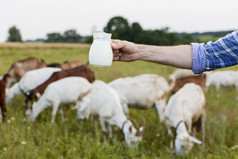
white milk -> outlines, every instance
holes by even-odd
[[[106,33],[102,32],[97,32],[93,34],[93,38],[94,38],[93,42],[90,48],[89,55],[89,64],[97,66],[111,66],[112,64],[113,59],[113,55],[111,45],[111,34]]]

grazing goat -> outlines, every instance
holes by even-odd
[[[63,63],[56,63],[48,64],[47,67],[55,67],[62,68],[62,70],[66,70],[74,68],[78,66],[80,66],[84,64],[82,61],[78,60],[79,61],[74,61],[70,62],[66,61]]]
[[[33,103],[32,113],[31,113],[30,117],[31,121],[35,121],[40,112],[48,107],[53,106],[52,116],[51,123],[55,122],[55,117],[60,104],[68,104],[75,103],[86,95],[91,91],[91,85],[85,78],[79,77],[67,77],[52,83],[47,87],[44,93],[39,99],[38,101]]]
[[[194,143],[201,144],[202,142],[196,139],[195,136],[195,130],[193,126],[193,123],[195,123],[200,120],[201,121],[202,133],[202,139],[204,143],[205,138],[204,123],[203,119],[205,116],[205,108],[206,100],[204,94],[204,93],[201,88],[201,87],[193,83],[188,83],[190,84],[185,84],[182,88],[169,99],[167,107],[165,109],[164,116],[165,114],[166,121],[168,128],[168,133],[171,140],[170,144],[170,148],[173,148],[172,134],[171,127],[174,127],[176,131],[176,138],[175,143],[176,151],[177,155],[182,155],[192,148],[193,144]],[[190,134],[193,128],[193,133],[194,137],[190,136],[189,132]],[[186,126],[186,124],[188,128],[188,132]]]
[[[115,90],[102,81],[97,80],[92,84],[92,88],[91,92],[80,101],[77,103],[76,108],[78,108],[78,112],[77,115],[79,119],[80,119],[88,118],[91,112],[91,114],[99,116],[100,121],[102,129],[104,133],[108,133],[107,132],[106,124],[108,124],[108,128],[110,136],[111,137],[112,137],[112,133],[111,128],[112,125],[115,125],[121,129],[125,137],[125,139],[129,147],[136,147],[138,143],[142,140],[142,135],[144,131],[145,127],[145,122],[143,117],[143,127],[139,127],[139,125],[134,119],[128,120],[125,114],[124,113],[121,105],[119,96]],[[136,128],[134,128],[131,122],[131,120],[135,124]]]
[[[174,94],[175,93],[187,83],[194,83],[200,86],[205,93],[206,76],[207,75],[203,74],[201,75],[194,75],[181,78],[175,80],[175,81],[172,91],[171,89],[171,94]]]
[[[219,91],[220,86],[225,86],[223,87],[230,86],[235,86],[238,91],[238,72],[236,71],[216,71],[211,73],[207,75],[206,89],[207,89],[211,86],[215,86],[216,90]]]
[[[26,95],[28,91],[29,91],[41,84],[49,78],[53,73],[57,71],[61,71],[61,69],[59,68],[49,68],[45,67],[47,68],[42,68],[30,71],[27,72],[19,82],[15,84],[10,88],[6,88],[6,101],[7,103],[11,101],[14,97],[16,95],[22,94]],[[25,112],[27,113],[29,110]]]
[[[39,98],[44,92],[48,85],[53,82],[63,78],[75,76],[80,76],[86,78],[91,84],[95,79],[94,72],[86,65],[82,65],[68,70],[58,71],[60,72],[54,72],[51,76],[50,78],[40,85],[39,85],[35,88],[29,91],[29,92],[27,95],[27,101],[28,103],[27,106],[29,110],[31,107],[31,102],[29,102]]]
[[[166,101],[172,87],[173,86],[170,87],[167,81],[162,77],[157,75],[151,74],[145,74],[143,75],[136,76],[134,77],[120,78],[113,81],[109,83],[110,86],[116,90],[120,97],[121,102],[125,113],[128,113],[128,105],[133,108],[146,109],[151,108],[155,106],[155,108],[157,112],[158,117],[160,118],[160,122],[164,122],[164,117],[163,113],[162,113],[166,105]]]
[[[38,59],[36,58],[31,57],[26,59],[18,61],[12,64],[11,68],[9,69],[8,74],[9,74],[11,78],[9,78],[6,84],[6,86],[8,89],[13,81],[13,80],[18,81],[23,77],[26,73],[27,72],[34,69],[46,67],[46,66],[45,62],[41,59]]]

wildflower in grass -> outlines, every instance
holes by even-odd
[[[24,141],[22,141],[21,144],[24,145],[27,143]]]
[[[5,151],[7,151],[7,148],[5,147],[2,149]]]
[[[14,121],[16,119],[13,117],[11,117],[11,120]]]
[[[11,123],[11,120],[7,120],[7,123]]]

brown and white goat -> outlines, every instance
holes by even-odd
[[[27,99],[28,103],[27,106],[28,111],[31,107],[31,101],[35,100],[33,99],[38,99],[44,92],[44,91],[47,87],[51,83],[56,81],[67,77],[78,76],[86,78],[91,84],[95,79],[94,72],[86,65],[82,65],[75,68],[67,70],[56,72],[53,73],[50,78],[40,85],[33,89],[29,91],[29,94],[27,95]]]
[[[30,57],[29,58],[14,62],[8,71],[8,75],[9,74],[11,78],[9,78],[6,82],[6,87],[8,88],[13,81],[14,80],[19,81],[26,73],[27,72],[34,69],[46,67],[46,66],[45,62],[41,59]]]
[[[173,84],[174,85],[171,91],[171,94],[174,94],[181,88],[186,84],[189,83],[194,83],[198,85],[202,88],[203,92],[205,92],[206,79],[206,75],[204,74],[200,75],[192,75],[177,79],[175,81]]]

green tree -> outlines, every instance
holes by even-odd
[[[76,30],[72,29],[70,30],[65,31],[63,35],[64,41],[65,42],[80,42],[81,38],[82,37],[78,34],[77,34]]]
[[[190,44],[193,40],[194,42],[194,38],[191,34],[187,34],[187,33],[183,35],[180,40],[180,43],[186,44]]]
[[[130,28],[127,20],[124,18],[120,16],[116,16],[116,17],[111,18],[104,29],[105,33],[106,32],[112,33],[112,38],[117,39],[115,38],[126,40],[130,40]]]
[[[46,42],[63,42],[63,37],[60,33],[54,32],[56,33],[49,33],[47,34],[47,38]]]
[[[14,26],[10,28],[8,32],[9,34],[7,41],[14,42],[22,42],[21,33],[20,35],[20,30],[16,28],[18,27]]]
[[[169,27],[161,28],[163,29],[149,30],[143,30],[139,23],[135,22],[130,25],[129,25],[128,21],[125,18],[118,16],[111,18],[107,24],[104,28],[104,31],[112,33],[112,38],[116,39],[127,40],[137,43],[145,44],[158,45],[169,45],[184,44],[188,44],[195,40],[197,40],[190,34],[181,34],[169,32]]]
[[[137,39],[143,31],[143,30],[139,23],[135,22],[136,23],[132,23],[131,28],[131,32],[130,36],[131,34],[130,41],[136,42],[139,42]]]

